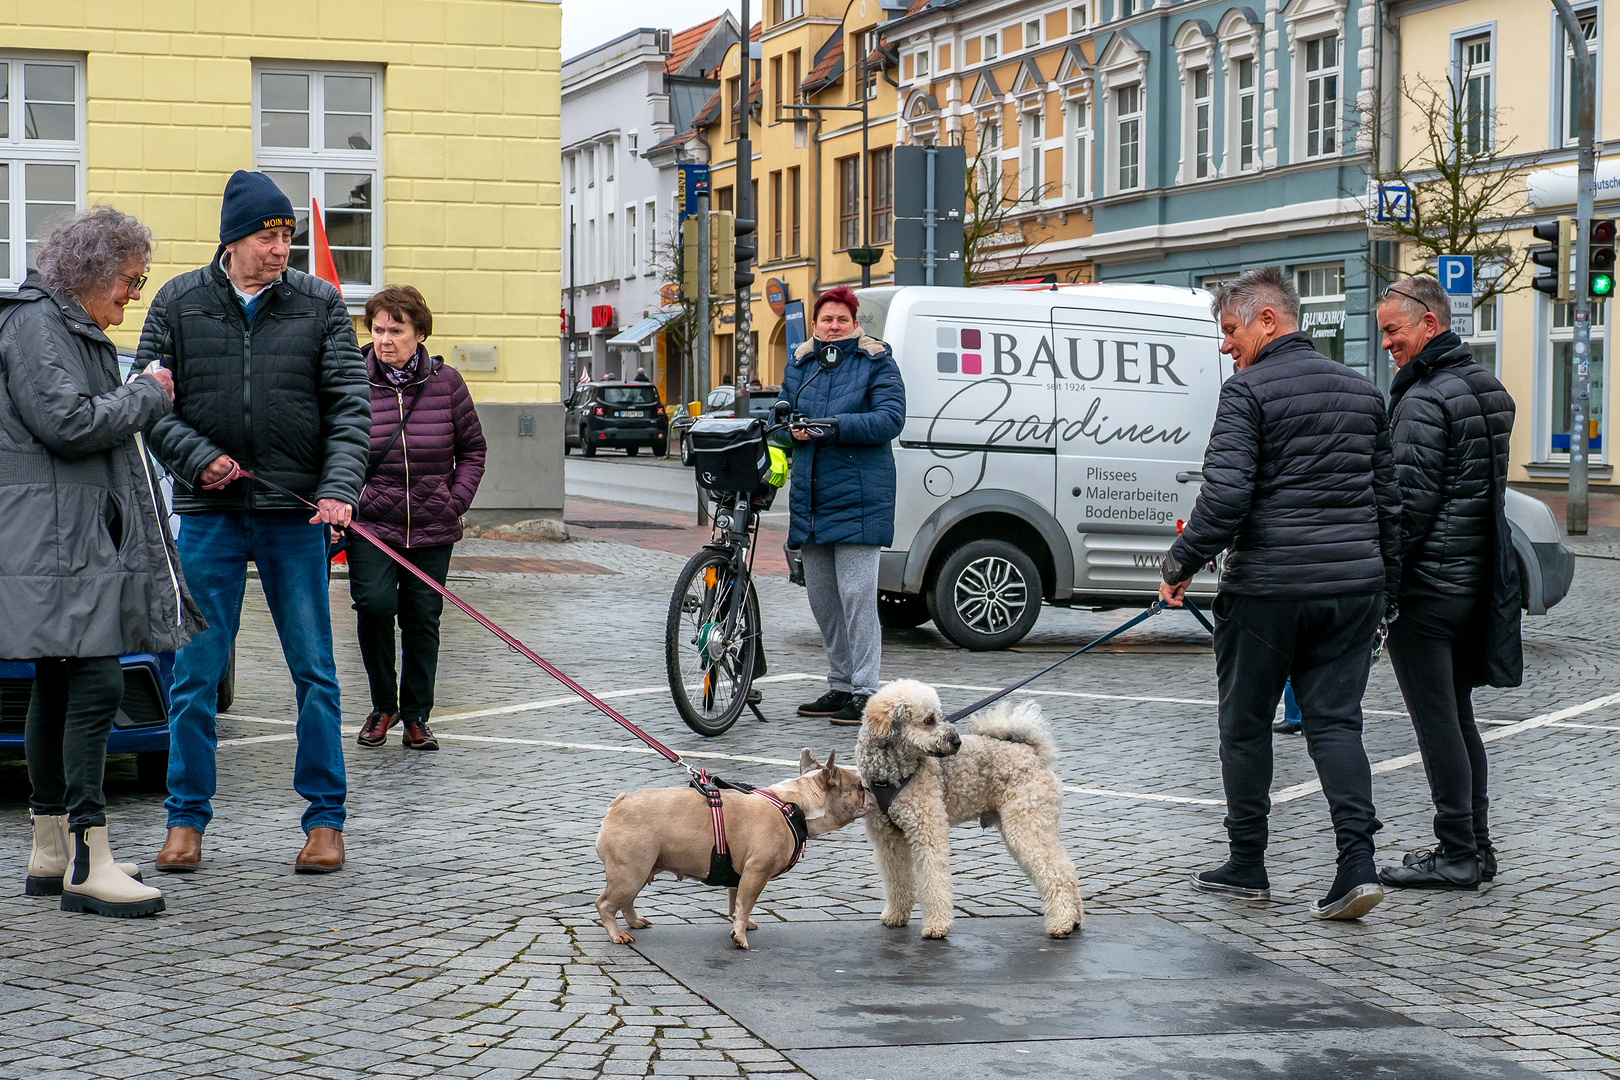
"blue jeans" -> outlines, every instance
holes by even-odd
[[[1284,720],[1289,724],[1297,726],[1302,725],[1302,711],[1295,699],[1291,679],[1285,684],[1283,701],[1284,707]]]
[[[301,822],[305,831],[318,827],[344,828],[346,783],[340,726],[341,711],[329,611],[329,579],[325,525],[308,523],[304,512],[230,510],[183,515],[177,545],[187,584],[210,627],[177,653],[170,704],[171,748],[167,784],[168,827],[187,826],[202,832],[213,815],[210,800],[216,791],[216,715],[219,684],[227,670],[240,621],[248,561],[255,563],[295,686],[298,709],[293,786],[309,804]]]

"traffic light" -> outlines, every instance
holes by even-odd
[[[1590,219],[1588,237],[1587,283],[1588,297],[1597,300],[1605,300],[1614,294],[1616,285],[1615,269],[1616,257],[1616,223],[1614,219],[1596,219]]]
[[[735,245],[735,288],[740,289],[750,288],[755,279],[752,268],[757,256],[756,221],[752,219],[736,218],[734,223],[736,240]]]
[[[702,270],[700,255],[700,230],[703,220],[695,213],[684,220],[681,227],[681,289],[687,301],[696,302],[699,296]]]
[[[727,293],[736,287],[732,283],[735,273],[734,253],[730,240],[735,219],[732,211],[718,211],[710,214],[715,227],[710,242],[714,265],[714,291],[718,294]]]
[[[1574,234],[1575,220],[1568,216],[1560,216],[1556,220],[1536,223],[1532,228],[1533,237],[1549,243],[1530,248],[1530,259],[1535,265],[1548,268],[1549,273],[1537,273],[1532,282],[1533,289],[1553,297],[1559,302],[1570,301],[1570,265]],[[1612,242],[1613,234],[1611,230],[1611,266],[1613,258]]]

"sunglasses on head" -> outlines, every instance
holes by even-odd
[[[1403,297],[1419,304],[1424,308],[1426,312],[1433,313],[1433,309],[1425,302],[1416,296],[1393,287],[1386,288],[1386,290],[1380,302],[1387,300],[1393,295]]]

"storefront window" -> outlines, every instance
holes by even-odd
[[[1571,406],[1574,388],[1573,353],[1573,303],[1553,304],[1552,339],[1551,451],[1557,456],[1568,455],[1571,444]],[[1592,460],[1603,460],[1603,412],[1605,372],[1604,351],[1606,304],[1593,304],[1592,309],[1589,379],[1590,386],[1589,425],[1589,449]]]
[[[1344,265],[1340,263],[1325,266],[1296,268],[1296,283],[1301,299],[1301,330],[1310,337],[1313,347],[1335,361],[1343,363],[1345,352],[1345,328]]]

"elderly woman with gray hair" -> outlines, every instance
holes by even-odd
[[[37,266],[14,296],[0,298],[0,612],[0,657],[33,662],[36,674],[24,730],[34,839],[26,880],[27,895],[62,896],[61,910],[131,918],[164,910],[160,892],[143,884],[134,865],[114,862],[107,839],[103,778],[107,737],[124,693],[120,654],[175,650],[204,626],[186,591],[138,432],[172,408],[173,382],[167,371],[151,369],[121,384],[115,348],[104,331],[123,322],[125,305],[139,297],[152,251],[152,233],[134,217],[100,205],[56,225],[36,248]]]

